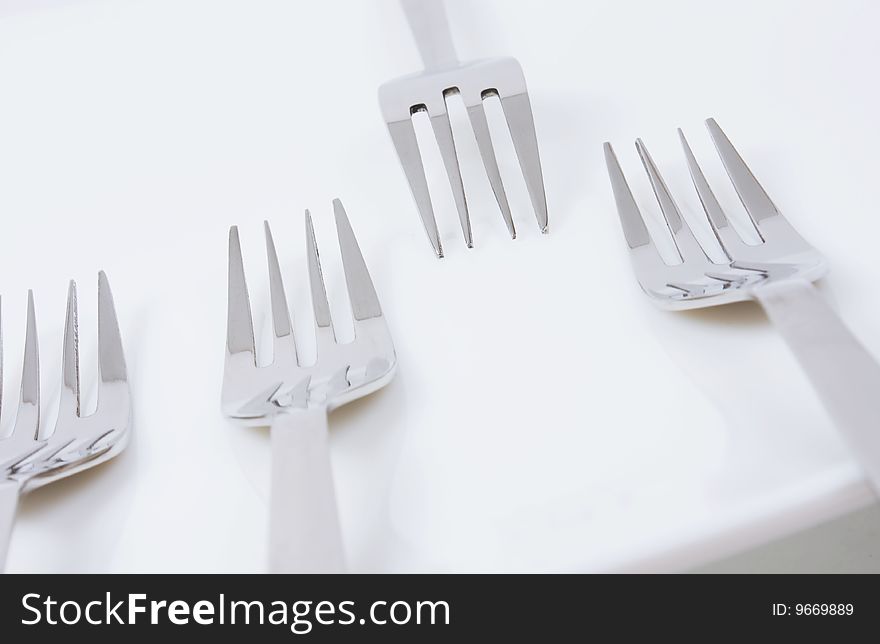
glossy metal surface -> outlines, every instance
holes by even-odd
[[[425,66],[424,71],[388,82],[379,88],[380,106],[409,184],[426,232],[437,256],[442,258],[443,252],[424,169],[412,121],[413,114],[424,111],[428,114],[450,184],[465,242],[469,248],[474,245],[471,224],[446,102],[450,95],[459,95],[464,102],[488,178],[509,234],[515,239],[516,233],[489,130],[483,100],[492,96],[499,96],[540,230],[546,233],[548,229],[547,207],[533,116],[522,69],[514,58],[496,58],[460,63],[455,51],[442,0],[401,0]]]
[[[680,263],[667,264],[658,251],[610,144],[605,143],[605,156],[620,220],[639,284],[652,301],[667,309],[691,309],[750,299],[758,300],[786,341],[838,428],[849,442],[854,455],[879,493],[880,481],[880,366],[811,285],[827,271],[826,259],[797,233],[777,208],[714,119],[707,120],[707,127],[728,175],[744,207],[750,223],[759,236],[759,244],[748,245],[731,226],[681,130],[679,135],[693,184],[723,257],[719,263],[709,258],[713,251],[700,242],[682,216],[667,186],[643,142],[637,139],[636,147],[652,187],[664,222],[678,252]]]
[[[680,256],[681,264],[665,264],[655,246],[609,142],[605,144],[605,156],[619,215],[638,281],[647,295],[661,307],[673,309],[684,309],[718,305],[733,301],[751,299],[753,289],[770,282],[797,277],[812,281],[821,277],[827,270],[826,260],[796,232],[773,203],[715,121],[709,118],[707,126],[731,180],[763,243],[747,245],[732,227],[705,178],[683,133],[679,130],[679,136],[695,188],[725,258],[722,263],[714,263],[682,217],[672,196],[643,142],[638,139],[636,147],[655,194],[662,215]]]
[[[344,344],[336,342],[310,213],[305,215],[308,276],[314,315],[318,359],[312,364],[305,364],[299,359],[274,241],[267,222],[265,230],[273,327],[274,354],[272,364],[257,367],[254,332],[237,227],[230,229],[227,340],[226,359],[221,400],[223,414],[251,426],[273,426],[273,451],[293,447],[284,432],[310,431],[315,437],[308,447],[317,459],[326,459],[326,439],[314,425],[323,423],[326,432],[326,414],[333,409],[377,390],[389,382],[396,368],[396,357],[390,334],[375,290],[347,216],[340,201],[333,202],[338,237],[355,330],[355,340]],[[284,524],[286,518],[273,515],[285,507],[273,501],[271,563],[273,570],[300,571],[338,570],[341,565],[341,552],[328,554],[318,541],[330,539],[341,543],[335,519],[324,516],[314,522],[329,521],[311,537],[302,534],[304,518],[299,523]],[[332,490],[284,490],[276,488],[276,478],[273,473],[273,497],[288,499],[290,506],[308,505],[307,500],[291,498],[297,495],[325,495],[332,504]],[[291,540],[315,553],[313,557],[303,557],[302,553],[279,554]],[[311,483],[317,487],[331,485],[328,464]],[[297,462],[298,467],[315,468],[314,462]],[[301,458],[301,454],[292,453],[291,459]],[[323,512],[322,507],[311,510]]]
[[[69,288],[61,370],[62,382],[57,420],[52,431],[41,424],[39,358],[33,293],[28,294],[27,324],[21,386],[12,434],[0,440],[0,570],[5,557],[7,539],[11,531],[15,504],[19,495],[99,464],[118,454],[126,445],[129,437],[131,420],[131,402],[123,350],[112,296],[106,276],[101,271],[98,286],[98,354],[99,384],[97,409],[92,415],[81,416],[76,286],[72,281]],[[2,395],[2,378],[0,378],[0,406],[11,402]],[[2,344],[0,344],[0,376],[2,376]]]

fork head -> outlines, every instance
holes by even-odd
[[[81,413],[76,286],[72,280],[69,287],[62,356],[62,384],[55,427],[51,432],[41,431],[41,410],[39,360],[33,294],[29,291],[25,346],[20,393],[12,433],[0,441],[0,479],[18,482],[22,491],[28,491],[94,466],[111,458],[123,450],[129,438],[131,419],[130,394],[121,340],[110,287],[105,274],[100,272],[98,284],[98,359],[99,377],[98,404],[95,412],[86,416]],[[0,408],[2,408],[2,343],[0,343]]]
[[[669,309],[687,309],[718,305],[752,298],[754,289],[772,282],[796,278],[814,281],[827,272],[827,263],[823,256],[803,239],[782,215],[714,119],[708,119],[706,125],[727,173],[744,207],[748,222],[760,236],[758,245],[746,243],[736,232],[709,185],[682,131],[678,131],[692,181],[723,258],[720,262],[714,261],[705,241],[699,241],[685,220],[644,144],[640,139],[636,141],[637,150],[654,192],[666,229],[671,235],[681,262],[672,264],[665,263],[656,247],[624,176],[610,142],[604,145],[606,162],[619,215],[635,272],[642,288],[656,304]]]
[[[254,425],[266,425],[276,414],[317,407],[329,410],[376,391],[390,381],[396,367],[396,357],[390,334],[368,271],[343,206],[338,199],[333,202],[338,237],[355,330],[355,339],[347,344],[338,343],[335,337],[310,212],[305,214],[308,275],[314,314],[318,358],[313,365],[303,364],[298,356],[278,259],[268,222],[265,227],[273,333],[273,362],[265,366],[257,366],[254,331],[237,227],[230,228],[229,253],[227,342],[221,402],[223,412],[226,416]]]
[[[447,65],[390,81],[379,88],[380,107],[406,176],[423,224],[436,255],[442,258],[443,252],[412,118],[415,113],[425,112],[429,117],[454,198],[465,242],[469,248],[474,245],[467,203],[447,108],[447,99],[458,94],[465,105],[488,178],[509,234],[515,239],[516,232],[504,186],[502,182],[483,103],[486,98],[499,97],[540,230],[548,232],[548,218],[542,171],[532,111],[521,66],[514,58],[505,57],[462,63],[455,61]]]

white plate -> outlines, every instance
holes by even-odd
[[[526,71],[538,127],[550,209],[550,236],[539,236],[521,185],[510,191],[520,238],[509,241],[472,147],[461,147],[477,248],[465,250],[449,194],[437,195],[438,220],[449,256],[434,260],[379,114],[374,91],[381,81],[417,69],[417,57],[395,2],[70,1],[0,3],[0,244],[7,392],[16,391],[27,287],[36,289],[44,386],[57,393],[66,279],[79,280],[86,372],[94,365],[94,274],[107,269],[115,293],[135,396],[135,438],[125,455],[96,471],[35,493],[23,502],[9,558],[9,571],[256,571],[265,567],[267,432],[236,427],[219,416],[219,389],[224,345],[226,229],[235,222],[242,230],[255,311],[267,303],[260,221],[271,219],[300,328],[307,328],[302,209],[313,209],[336,317],[345,306],[329,200],[342,197],[364,251],[397,344],[401,370],[390,387],[331,416],[332,451],[350,566],[357,571],[474,570],[677,570],[728,554],[866,504],[872,495],[788,352],[755,305],[679,314],[656,311],[640,294],[627,262],[599,146],[613,140],[643,207],[654,208],[630,141],[644,136],[686,214],[698,208],[673,129],[684,126],[725,207],[739,208],[714,159],[700,120],[715,115],[797,229],[829,256],[833,268],[822,289],[867,347],[880,356],[875,178],[880,96],[870,79],[880,47],[872,31],[880,8],[857,2],[739,2],[734,9],[698,2],[483,3],[450,0],[450,19],[463,57],[516,54]]]

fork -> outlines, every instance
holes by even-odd
[[[429,116],[452,192],[465,242],[469,248],[473,246],[473,237],[467,203],[447,108],[447,98],[458,94],[464,102],[489,181],[509,233],[515,239],[516,232],[489,131],[483,100],[490,97],[499,97],[540,230],[545,233],[549,230],[542,170],[531,106],[522,69],[517,60],[508,57],[466,62],[458,61],[442,0],[400,0],[420,52],[425,68],[423,72],[393,80],[379,87],[380,107],[406,176],[424,227],[436,255],[444,257],[412,118],[415,113],[424,112]]]
[[[101,271],[98,278],[98,357],[99,377],[98,404],[95,412],[88,416],[82,415],[80,400],[79,360],[76,286],[72,280],[69,285],[62,357],[62,384],[54,432],[41,431],[41,409],[39,360],[33,292],[28,293],[26,332],[20,395],[11,436],[0,439],[0,572],[3,568],[18,500],[20,495],[105,462],[123,450],[129,438],[131,419],[130,395],[121,340],[110,287],[105,274]],[[2,408],[2,338],[0,338],[0,408]]]
[[[656,249],[610,143],[604,143],[605,158],[622,227],[639,284],[652,301],[667,309],[686,309],[713,306],[741,300],[757,300],[789,346],[876,491],[880,492],[880,366],[821,297],[812,284],[827,272],[827,260],[797,233],[772,201],[714,119],[705,121],[722,162],[748,216],[748,222],[760,237],[758,245],[747,244],[734,229],[706,179],[682,131],[678,131],[691,178],[705,214],[725,259],[714,263],[705,244],[700,242],[684,219],[642,140],[637,140],[636,147],[681,261],[669,266]]]
[[[251,426],[269,426],[272,449],[270,507],[270,571],[290,573],[343,572],[344,555],[333,484],[328,441],[328,413],[339,406],[378,390],[390,381],[396,368],[396,354],[374,287],[342,203],[337,199],[333,203],[338,238],[356,336],[353,342],[342,344],[335,338],[310,212],[305,213],[308,277],[314,314],[318,360],[309,366],[299,359],[274,241],[268,222],[264,222],[273,328],[273,362],[265,366],[257,366],[252,318],[244,271],[238,229],[234,226],[230,229],[229,252],[227,343],[221,406],[225,416]]]

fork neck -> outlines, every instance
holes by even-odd
[[[421,56],[426,71],[443,69],[457,65],[458,60],[447,18],[444,4],[444,0],[401,0],[401,4],[406,16]]]

